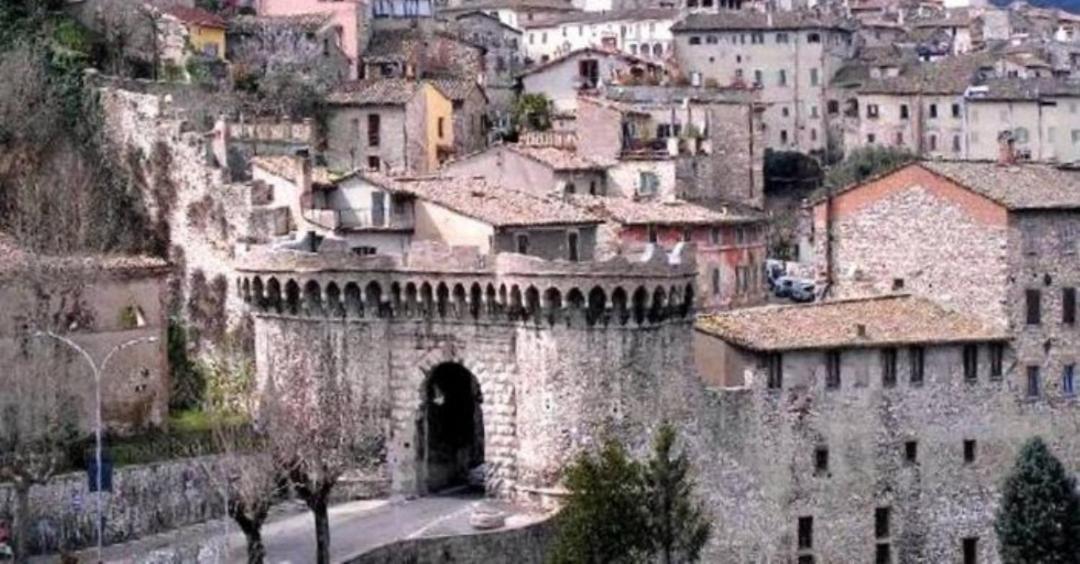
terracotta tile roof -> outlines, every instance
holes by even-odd
[[[986,325],[975,317],[948,310],[926,299],[904,295],[829,301],[806,305],[770,306],[742,309],[699,317],[695,325],[697,330],[743,348],[764,352],[795,350],[976,342],[1005,340],[1007,336],[1003,330]],[[863,326],[862,337],[858,326]]]
[[[979,86],[986,88],[972,89],[969,98],[976,101],[980,99],[995,100],[1037,100],[1050,97],[1080,97],[1080,82],[1051,78],[1020,79],[1016,77],[988,80]]]
[[[979,69],[993,66],[994,55],[987,53],[977,53],[943,58],[932,63],[923,63],[906,68],[900,76],[875,79],[868,79],[858,88],[858,92],[865,94],[963,94],[968,87],[976,81]]]
[[[515,144],[505,144],[507,149],[537,161],[557,171],[592,170],[600,170],[608,168],[615,163],[603,163],[580,154],[575,150],[552,147],[544,147]]]
[[[412,50],[411,46],[423,43],[436,36],[473,47],[480,51],[487,51],[484,47],[473,43],[457,35],[442,31],[430,31],[417,28],[405,28],[401,29],[380,29],[372,33],[366,49],[363,54],[363,59],[368,62],[402,62],[408,59]]]
[[[559,199],[544,198],[502,187],[489,185],[482,178],[462,177],[455,178],[445,177],[392,178],[372,173],[363,175],[371,181],[387,189],[412,195],[497,227],[598,224],[601,219],[586,211]]]
[[[1030,163],[1024,163],[1012,166],[1002,166],[994,162],[948,161],[924,161],[917,165],[949,179],[1001,204],[1011,210],[1062,209],[1080,209],[1080,171],[1066,170],[1054,165]]]
[[[440,10],[440,14],[451,14],[479,10],[496,10],[503,9],[507,10],[540,12],[545,11],[578,11],[571,2],[566,0],[462,0],[458,6]]]
[[[677,18],[679,14],[678,10],[670,8],[630,8],[600,11],[553,13],[522,22],[521,27],[525,29],[530,29],[552,27],[567,24],[580,24],[603,23],[618,21],[639,21],[673,19]]]
[[[428,80],[450,100],[455,102],[464,101],[474,90],[478,90],[486,97],[483,88],[476,82],[472,80],[459,78],[432,78]]]
[[[329,13],[310,13],[308,14],[286,15],[267,15],[263,16],[243,15],[236,16],[229,21],[229,30],[242,33],[256,33],[265,29],[293,28],[305,31],[316,32],[333,23],[333,16]]]
[[[202,27],[214,28],[223,30],[228,28],[228,24],[225,19],[215,14],[199,8],[188,7],[179,5],[175,5],[164,9],[165,13],[171,15],[184,23],[198,25]]]
[[[341,85],[328,95],[328,101],[333,104],[352,105],[404,105],[412,98],[424,82],[412,79],[398,78],[380,78],[380,79],[356,81],[346,83]]]
[[[60,256],[38,254],[26,250],[8,234],[0,232],[0,279],[17,275],[32,269],[39,269],[47,272],[82,271],[132,272],[141,271],[148,273],[160,271],[163,275],[169,266],[168,262],[160,258],[142,255],[100,254],[85,254]]]
[[[722,30],[772,30],[815,29],[851,29],[851,24],[840,19],[818,15],[810,12],[782,11],[766,13],[749,10],[721,10],[716,13],[692,13],[671,27],[673,32],[711,31]]]
[[[570,197],[570,202],[599,216],[608,218],[623,225],[716,225],[757,222],[762,220],[761,216],[732,209],[715,209],[695,203],[680,200],[672,201],[636,201],[628,198],[579,195]]]

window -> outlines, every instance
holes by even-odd
[[[811,554],[802,554],[804,555],[799,555],[797,560],[797,564],[814,564],[814,556]]]
[[[899,109],[900,111],[900,119],[909,119],[909,109],[907,104],[901,104]]]
[[[638,192],[642,195],[655,195],[659,188],[659,178],[654,172],[642,171],[639,176],[639,183]]]
[[[713,295],[719,295],[721,286],[721,279],[720,270],[718,267],[714,267],[712,271],[712,291]]]
[[[970,464],[975,461],[976,451],[976,441],[969,439],[963,441],[963,459],[966,464]]]
[[[701,37],[697,36],[691,36],[689,39],[689,44],[692,45],[700,45],[701,43]]]
[[[876,138],[875,134],[871,133],[867,135],[867,143],[870,144],[874,144],[876,140]]]
[[[368,114],[367,119],[367,129],[368,145],[372,147],[376,147],[380,145],[380,130],[381,122],[379,114]]]
[[[721,241],[721,233],[719,227],[713,227],[710,231],[710,243],[713,245],[719,245]]]
[[[829,452],[828,447],[820,446],[815,448],[814,457],[815,471],[815,475],[824,475],[828,473],[829,465]]]
[[[787,144],[788,142],[788,134],[787,130],[780,130],[780,143],[783,144]]]
[[[817,86],[819,83],[819,74],[817,68],[812,68],[809,70],[810,76],[810,86]]]
[[[906,463],[910,465],[917,464],[918,460],[918,442],[913,440],[904,442],[904,459]]]
[[[592,195],[596,195],[598,194],[597,189],[597,184],[596,180],[590,180],[589,185],[589,194]]]
[[[928,139],[929,151],[937,151],[937,136],[934,134],[929,134]]]
[[[439,139],[443,139],[445,134],[444,128],[445,124],[445,117],[437,117],[437,135]]]
[[[902,132],[898,131],[895,135],[895,143],[898,147],[899,146],[903,145],[904,141]]]
[[[751,32],[751,44],[764,44],[764,34],[760,32]]]
[[[798,532],[797,536],[798,540],[798,547],[800,550],[813,548],[813,517],[809,516],[798,517]]]
[[[777,43],[789,43],[789,38],[787,32],[780,32],[776,34],[775,39]]]
[[[381,164],[379,156],[370,156],[367,158],[368,164],[368,169],[374,171],[379,171]]]
[[[579,236],[578,232],[572,231],[567,233],[568,256],[568,260],[572,262],[577,262],[579,259]]]
[[[963,360],[964,377],[966,381],[971,382],[975,381],[977,378],[978,357],[977,352],[978,350],[976,345],[965,345],[962,350]]]
[[[647,237],[649,243],[658,243],[658,236],[657,229],[655,225],[648,225],[647,230]]]
[[[961,150],[961,140],[959,135],[954,135],[952,141],[952,149],[954,153],[959,153]]]
[[[1062,289],[1062,322],[1065,324],[1071,325],[1075,323],[1076,315],[1076,289],[1073,287],[1067,287]]]
[[[1037,325],[1041,323],[1041,292],[1037,289],[1029,289],[1025,291],[1026,307],[1026,323],[1029,325]]]
[[[566,184],[564,189],[564,193],[568,195],[572,195],[576,193],[576,185],[571,182]]]
[[[1018,127],[1013,131],[1015,142],[1021,144],[1028,143],[1029,139],[1029,133],[1027,129],[1022,127]]]
[[[809,33],[807,39],[808,43],[820,43],[821,39],[820,34],[816,33]]]
[[[813,118],[818,118],[819,116],[818,106],[816,105],[811,105],[810,108],[810,116]]]
[[[826,389],[836,389],[840,388],[841,382],[841,355],[840,351],[826,351]]]
[[[516,244],[516,249],[517,253],[522,254],[527,254],[529,249],[529,238],[527,234],[517,234],[515,238]]]
[[[962,539],[963,564],[977,564],[978,560],[978,537],[971,537]]]
[[[891,545],[888,543],[879,543],[876,545],[875,556],[875,564],[891,564]]]
[[[1027,396],[1030,398],[1037,398],[1040,394],[1040,370],[1039,366],[1027,366]]]
[[[817,132],[816,128],[811,128],[810,131],[810,140],[814,142],[818,141],[817,140]]]
[[[789,117],[789,108],[785,106],[784,105],[781,109],[781,111],[782,117],[786,118]]]
[[[876,104],[867,104],[866,109],[868,118],[877,118],[879,115],[879,106]]]
[[[1067,396],[1071,396],[1075,395],[1075,364],[1069,364],[1064,366],[1062,380],[1062,393]]]
[[[937,104],[929,104],[928,109],[928,114],[930,119],[935,119],[938,117],[937,108]]]
[[[890,537],[890,521],[891,507],[878,507],[875,511],[875,538],[882,539]]]
[[[708,35],[710,36],[706,36],[706,43],[709,44],[717,44],[718,42],[718,37],[714,35]]]
[[[881,351],[882,377],[882,383],[883,387],[891,388],[896,385],[897,376],[896,372],[897,368],[897,352],[895,348],[886,348]]]
[[[921,386],[924,378],[924,369],[925,349],[922,347],[913,347],[909,349],[910,373],[910,384],[913,386]]]
[[[955,103],[951,105],[951,114],[953,118],[961,118],[961,109],[959,104]]]
[[[835,115],[839,113],[839,102],[836,100],[829,100],[827,103],[827,111],[829,115]]]
[[[782,355],[778,353],[769,355],[767,361],[768,374],[767,375],[767,389],[778,390],[782,388]]]
[[[1075,144],[1080,143],[1080,130],[1079,130],[1073,129],[1075,130],[1071,130],[1071,140],[1073,144]]]
[[[990,344],[990,377],[993,381],[1001,378],[1003,374],[1003,364],[1004,346],[999,343]]]
[[[754,86],[763,86],[763,71],[759,70],[754,70]]]

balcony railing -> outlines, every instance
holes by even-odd
[[[414,225],[413,215],[406,213],[372,213],[371,208],[357,209],[319,209],[305,208],[303,212],[304,218],[309,222],[328,230],[341,231],[373,229],[402,230],[412,229]]]

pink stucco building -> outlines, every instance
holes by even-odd
[[[340,47],[349,59],[350,73],[351,80],[359,78],[358,72],[361,49],[366,42],[367,30],[367,3],[361,0],[257,0],[256,6],[258,14],[269,16],[284,16],[304,14],[331,14],[338,29]]]

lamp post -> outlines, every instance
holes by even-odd
[[[45,337],[53,339],[64,344],[80,353],[92,370],[95,386],[96,419],[95,432],[96,487],[97,491],[96,502],[97,520],[96,524],[97,542],[97,560],[99,564],[103,561],[103,521],[102,488],[102,464],[103,446],[102,435],[103,431],[101,391],[101,375],[107,367],[109,362],[115,354],[136,344],[157,342],[158,338],[153,336],[144,337],[128,340],[113,347],[105,356],[99,366],[90,353],[78,344],[68,338],[49,331],[38,331],[32,335],[36,338]]]

